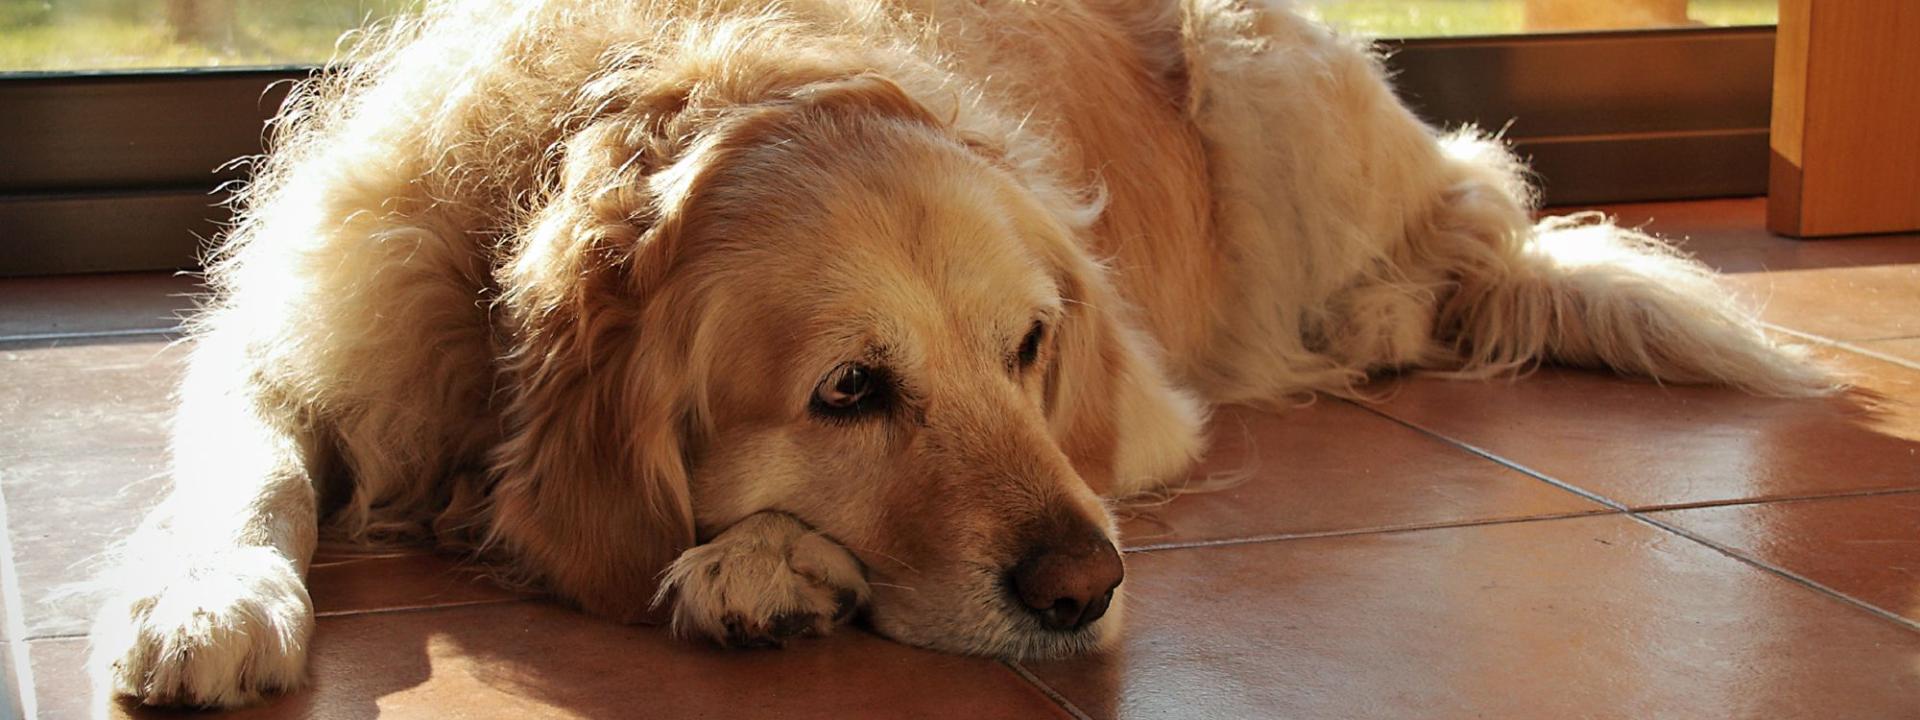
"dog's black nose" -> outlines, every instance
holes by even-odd
[[[1009,583],[1015,596],[1048,628],[1062,631],[1082,628],[1102,617],[1108,608],[1115,589],[1123,581],[1124,569],[1120,555],[1109,541],[1097,535],[1076,542],[1041,547],[1029,555],[1009,573]]]

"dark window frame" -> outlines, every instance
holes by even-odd
[[[1498,129],[1534,167],[1549,203],[1574,204],[1757,195],[1766,193],[1773,39],[1771,26],[1382,41],[1401,96],[1430,122]],[[293,82],[315,71],[311,66],[260,69],[16,74],[0,76],[0,192],[0,276],[189,268],[226,218],[221,185],[244,178],[244,167],[231,161],[261,152],[264,126]]]

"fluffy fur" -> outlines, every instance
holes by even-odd
[[[1550,361],[1781,395],[1820,393],[1827,382],[1795,352],[1772,343],[1701,267],[1596,215],[1533,222],[1524,170],[1497,142],[1472,131],[1438,134],[1400,105],[1367,47],[1259,0],[654,0],[443,3],[373,35],[341,70],[301,86],[278,122],[275,147],[240,200],[240,220],[208,267],[216,295],[199,320],[173,438],[174,495],[127,544],[129,570],[96,625],[94,663],[102,686],[149,703],[233,706],[300,683],[313,612],[301,582],[321,526],[364,540],[421,539],[473,554],[594,613],[625,621],[669,617],[678,633],[749,645],[826,632],[860,609],[877,631],[906,642],[961,652],[1039,657],[1094,649],[1113,638],[1125,596],[1099,622],[1067,633],[1037,627],[1005,592],[1006,570],[1052,537],[1114,536],[1107,502],[1177,482],[1198,453],[1206,405],[1348,391],[1375,372],[1413,369],[1483,377]],[[810,404],[822,379],[850,361],[880,370],[892,396],[883,410],[850,420],[823,418]]]

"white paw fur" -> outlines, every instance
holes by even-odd
[[[189,560],[183,572],[178,561],[133,567],[114,579],[120,591],[101,611],[94,624],[89,664],[96,686],[150,705],[177,705],[226,708],[254,702],[267,693],[297,688],[305,682],[306,653],[314,622],[310,599],[298,572],[286,558],[270,548],[238,548]]]
[[[728,647],[777,647],[796,637],[826,635],[868,603],[870,590],[859,562],[843,547],[790,516],[779,513],[759,513],[736,524],[710,542],[685,551],[666,572],[656,602],[673,598],[672,629],[681,637],[707,637]]]

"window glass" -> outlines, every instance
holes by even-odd
[[[343,33],[365,24],[418,6],[421,0],[0,0],[0,72],[282,65],[317,63],[330,58]],[[1774,24],[1777,0],[1295,0],[1303,11],[1360,34],[1378,37],[1415,37]]]
[[[1298,0],[1298,6],[1306,13],[1359,34],[1376,37],[1412,37],[1504,35],[1532,33],[1659,29],[1720,26],[1771,25],[1777,21],[1777,0]]]
[[[259,66],[318,63],[330,57],[344,32],[419,5],[418,0],[0,0],[0,71],[101,70],[155,68]]]

